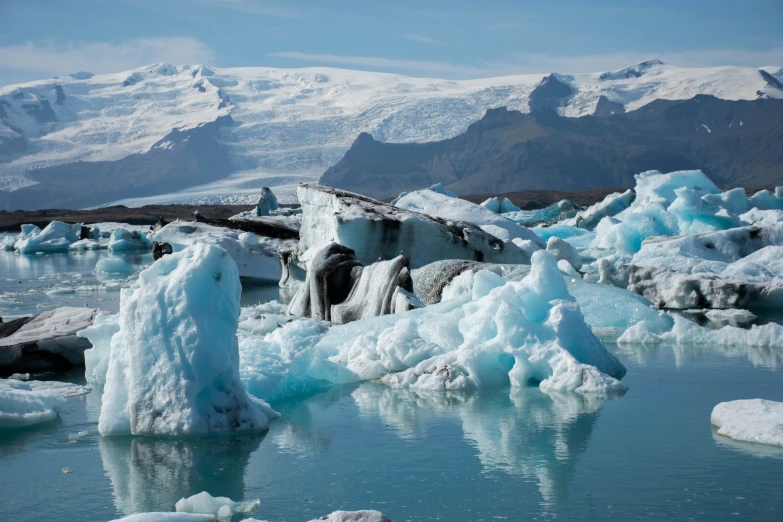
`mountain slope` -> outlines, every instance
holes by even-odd
[[[292,197],[296,182],[315,179],[342,157],[359,132],[369,132],[379,140],[408,143],[442,140],[461,134],[488,109],[502,106],[527,112],[532,101],[535,108],[551,107],[563,116],[581,116],[594,113],[603,95],[602,114],[634,109],[657,99],[680,99],[708,93],[729,100],[783,97],[781,68],[722,67],[703,69],[685,69],[650,61],[618,71],[580,75],[541,74],[461,81],[407,77],[398,75],[326,68],[291,69],[249,68],[223,69],[159,64],[117,74],[95,75],[84,73],[0,88],[0,208],[74,207],[107,203],[120,199],[129,204],[188,202],[252,203],[264,185],[276,187],[283,201]],[[186,136],[200,146],[187,145]]]
[[[346,188],[378,198],[391,197],[403,191],[426,187],[440,181],[450,190],[462,194],[486,193],[541,189],[564,190],[634,186],[633,174],[647,170],[667,171],[700,168],[720,184],[762,187],[783,183],[783,100],[728,101],[704,95],[682,101],[657,100],[635,111],[613,115],[566,118],[549,108],[527,114],[502,108],[491,110],[463,134],[447,140],[422,144],[381,143],[365,133],[360,135],[340,162],[325,172],[320,183],[339,188]]]

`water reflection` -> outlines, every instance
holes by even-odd
[[[722,447],[756,457],[763,458],[770,458],[783,459],[783,447],[735,440],[717,433],[718,429],[713,426],[712,431],[713,438],[718,446]]]
[[[461,420],[464,439],[476,448],[478,458],[485,472],[498,472],[535,479],[545,505],[556,505],[566,497],[567,489],[574,474],[579,456],[586,450],[601,408],[608,399],[571,394],[547,395],[535,387],[483,393],[425,393],[418,391],[392,389],[384,386],[363,386],[353,391],[353,398],[364,415],[377,415],[388,425],[393,427],[402,438],[424,437],[433,418],[449,416]]]
[[[171,511],[178,500],[206,490],[214,496],[224,496],[234,499],[242,499],[246,496],[244,479],[250,455],[261,443],[263,436],[239,438],[181,439],[156,439],[137,437],[101,438],[99,445],[103,466],[111,481],[115,505],[118,511],[126,515],[147,511]]]
[[[723,346],[713,345],[670,344],[650,345],[624,345],[618,346],[616,352],[640,364],[647,365],[660,360],[673,352],[676,367],[681,368],[687,365],[693,365],[701,362],[706,358],[714,357],[716,355],[728,358],[746,358],[754,367],[777,371],[783,370],[783,348],[740,345]]]

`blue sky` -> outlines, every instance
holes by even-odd
[[[783,65],[783,0],[706,0],[654,1],[614,0],[482,1],[302,1],[274,2],[251,0],[0,0],[0,86],[84,70],[95,73],[116,72],[156,62],[183,64],[207,63],[216,66],[261,66],[284,67],[331,66],[449,78],[471,78],[530,72],[576,73],[616,69],[651,57],[681,66],[746,65]]]

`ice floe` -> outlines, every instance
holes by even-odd
[[[22,225],[22,230],[13,245],[13,249],[24,254],[29,254],[59,252],[67,251],[71,244],[81,239],[82,224],[69,224],[57,221],[52,221],[42,230],[36,226],[32,225]]]
[[[0,429],[25,427],[51,420],[57,417],[57,412],[64,406],[66,398],[84,394],[89,392],[88,388],[73,384],[53,381],[24,381],[13,379],[0,379]]]
[[[719,429],[716,433],[736,440],[776,446],[783,446],[783,403],[760,399],[749,399],[719,403],[713,410],[711,416],[711,424]]]

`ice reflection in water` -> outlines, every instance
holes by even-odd
[[[625,360],[630,359],[640,364],[648,364],[661,359],[669,352],[673,353],[676,368],[681,368],[698,363],[706,359],[713,358],[717,355],[726,358],[746,358],[754,367],[776,371],[783,370],[783,348],[735,345],[728,346],[680,344],[665,343],[656,345],[624,344],[609,350]]]
[[[99,444],[103,466],[112,483],[114,500],[117,510],[127,515],[145,511],[171,511],[178,500],[206,490],[214,496],[224,496],[234,499],[243,499],[245,495],[245,476],[249,458],[262,441],[263,435],[241,438],[173,439],[159,439],[139,437],[102,437]]]
[[[545,505],[557,504],[565,498],[580,455],[586,450],[601,407],[612,398],[574,394],[547,395],[536,388],[515,388],[494,393],[430,393],[376,386],[362,386],[351,394],[364,415],[378,415],[386,424],[394,427],[402,438],[424,437],[433,416],[450,416],[461,420],[464,438],[476,448],[478,458],[485,472],[498,472],[535,479]]]

